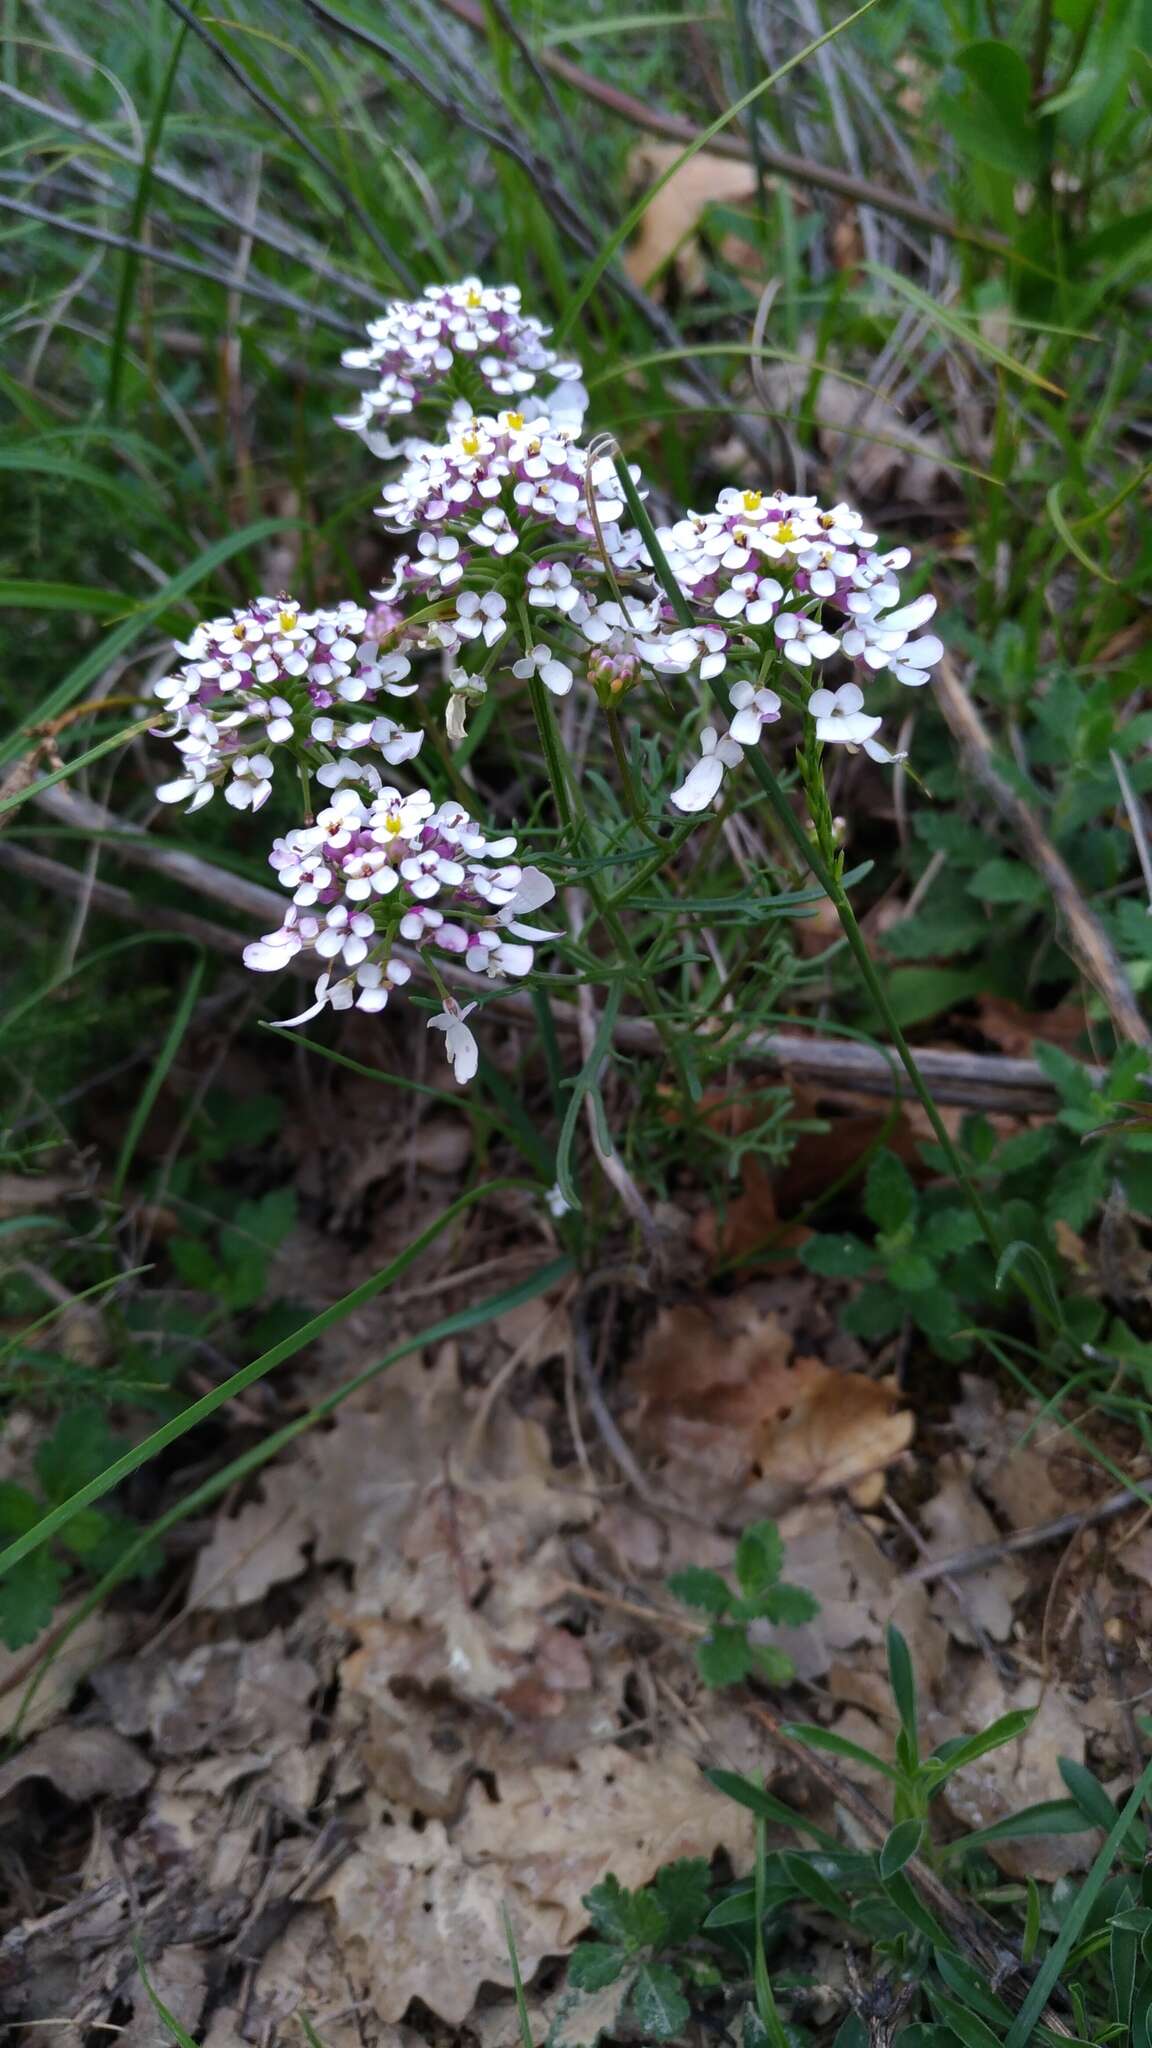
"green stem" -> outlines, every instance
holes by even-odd
[[[993,1256],[999,1261],[1005,1249],[980,1193],[968,1173],[945,1126],[897,1020],[888,995],[869,952],[849,898],[839,878],[803,830],[765,757],[754,750],[750,756],[753,768],[775,814],[832,903],[863,982],[884,1023],[897,1054],[952,1171],[963,1188]]]
[[[597,876],[590,872],[582,882],[597,914],[610,933],[651,1018],[688,1099],[693,1101],[698,1091],[676,1034],[669,1029],[664,1017],[665,1006],[661,994],[639,958],[630,937],[617,913],[612,899],[602,889]],[[538,676],[529,679],[529,692],[552,791],[564,825],[572,829],[574,840],[584,854],[592,853],[587,817],[578,791],[570,781],[567,764],[555,725],[549,696]]]
[[[629,814],[633,822],[651,844],[662,847],[664,843],[650,824],[643,810],[635,784],[618,713],[613,706],[608,706],[605,713],[610,740],[623,787]]]

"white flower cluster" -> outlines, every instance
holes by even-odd
[[[514,404],[532,392],[534,410],[579,429],[586,403],[578,362],[562,360],[547,344],[548,328],[523,313],[517,286],[487,287],[471,277],[458,283],[431,287],[416,301],[392,301],[383,316],[367,325],[368,345],[344,352],[344,367],[370,375],[356,410],[337,417],[337,423],[361,434],[374,452],[386,456],[399,452],[387,436],[387,424],[406,419],[438,399],[443,413],[461,407],[466,415],[497,400]],[[550,393],[538,390],[542,379],[553,384]]]
[[[328,808],[274,843],[270,861],[292,898],[280,928],[246,949],[247,965],[267,972],[308,951],[322,964],[313,1003],[294,1023],[328,1008],[380,1011],[412,971],[399,946],[416,949],[446,1005],[433,1020],[459,1081],[470,1078],[479,1059],[466,1008],[447,995],[435,956],[490,977],[527,975],[544,932],[521,922],[555,895],[541,870],[515,862],[513,836],[489,837],[455,801],[437,805],[426,789],[402,795],[380,771],[411,761],[421,748],[424,723],[400,724],[387,705],[417,692],[416,659],[447,681],[447,738],[462,741],[468,714],[500,676],[563,696],[583,674],[605,707],[654,679],[687,678],[701,688],[725,678],[731,710],[726,729],[705,725],[697,759],[671,800],[685,814],[705,810],[764,731],[794,709],[818,741],[850,744],[888,762],[862,686],[879,671],[919,686],[944,650],[924,627],[936,609],[932,596],[900,601],[907,549],[879,553],[858,512],[794,494],[725,489],[710,513],[688,515],[657,531],[678,598],[663,587],[641,533],[625,519],[627,494],[613,459],[579,441],[585,399],[576,363],[561,361],[542,325],[522,312],[518,290],[467,279],[391,305],[345,364],[370,373],[359,408],[342,420],[378,451],[406,458],[384,485],[380,514],[389,532],[407,537],[389,583],[371,602],[305,612],[289,597],[261,597],[233,615],[204,622],[178,650],[179,666],[154,687],[182,768],[157,794],[197,810],[220,788],[232,806],[257,810],[271,797],[276,749],[283,749],[306,790],[318,785]],[[393,446],[383,431],[400,421],[421,431]]]
[[[379,788],[380,776],[370,760],[353,758],[370,748],[391,766],[412,759],[422,745],[423,732],[406,730],[374,708],[380,696],[408,697],[415,689],[407,656],[380,648],[380,620],[353,603],[307,613],[288,597],[258,598],[243,610],[199,624],[187,643],[176,643],[182,666],[154,684],[154,695],[172,719],[161,736],[173,739],[183,761],[180,776],[158,787],[159,800],[200,809],[222,785],[226,801],[240,809],[258,810],[271,794],[275,748],[289,744],[326,788],[351,778]]]
[[[911,558],[903,547],[879,555],[859,513],[843,504],[824,510],[813,497],[727,488],[711,514],[690,514],[658,534],[673,576],[700,617],[752,647],[762,671],[765,653],[773,651],[801,683],[815,664],[845,658],[861,676],[887,669],[908,686],[923,685],[944,649],[935,634],[917,635],[936,610],[936,598],[926,594],[901,607],[897,573]],[[779,718],[782,703],[774,691],[741,682],[730,694],[736,714],[724,736],[709,725],[701,736],[701,757],[671,800],[684,812],[701,811],[716,797],[727,769],[738,765],[744,748],[756,743],[762,726]],[[805,707],[820,741],[862,746],[874,760],[889,762],[895,758],[875,737],[883,721],[863,711],[864,693],[857,679],[830,688],[821,683],[807,695]],[[733,645],[731,641],[716,670],[723,667]]]
[[[684,674],[700,663],[705,676],[722,668],[727,635],[707,623],[692,631],[674,624],[659,597],[614,595],[622,579],[652,578],[642,536],[619,523],[625,508],[613,460],[589,455],[569,428],[510,410],[457,423],[441,445],[420,450],[394,482],[385,485],[380,513],[393,532],[417,531],[415,551],[401,556],[383,600],[391,604],[418,603],[405,644],[441,649],[456,657],[474,640],[491,650],[519,632],[520,616],[553,615],[553,625],[602,691],[630,686],[642,669],[658,675]],[[522,679],[537,674],[556,695],[571,689],[575,671],[549,640],[524,644],[511,670]]]
[[[275,842],[269,860],[293,898],[280,927],[245,949],[245,964],[256,971],[276,971],[306,948],[326,964],[316,984],[314,1003],[288,1023],[303,1024],[327,1007],[382,1011],[394,989],[409,980],[411,968],[391,951],[397,939],[461,959],[473,972],[521,978],[531,971],[537,942],[560,935],[530,927],[521,918],[554,898],[554,886],[540,870],[511,861],[517,842],[511,834],[491,841],[456,801],[436,805],[427,789],[406,794],[385,786],[367,800],[354,790],[341,789],[313,824],[293,830]],[[450,1012],[434,1021],[448,1032],[447,1047],[459,1080],[461,1063],[476,1070],[473,1037]]]

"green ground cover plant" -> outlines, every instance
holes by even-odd
[[[870,1358],[899,1346],[919,1387],[985,1372],[1063,1417],[1115,1478],[1148,1449],[1152,867],[1148,851],[1147,422],[1152,17],[1145,0],[962,0],[578,14],[531,1],[436,10],[259,0],[227,12],[152,0],[139,9],[10,6],[4,16],[0,571],[4,924],[0,1401],[33,1424],[35,1455],[0,1485],[0,1641],[48,1655],[100,1601],[164,1582],[170,1530],[264,1465],[397,1355],[624,1263],[668,1291],[680,1255],[665,1214],[686,1192],[723,1218],[747,1160],[774,1176],[826,1114],[759,1061],[772,1031],[877,1045],[923,1118],[910,1144],[889,1128],[805,1206],[799,1263]],[[904,2048],[1148,2035],[1141,1777],[1125,1812],[1075,1763],[1064,1802],[1027,1825],[1105,1828],[1101,1861],[1077,1888],[1004,1885],[978,1839],[932,1838],[931,1794],[979,1752],[919,1757],[912,1683],[896,1643],[890,1668],[903,1733],[885,1842],[769,1848],[728,1886],[691,1861],[630,1892],[605,1875],[568,1979],[574,1996],[620,1992],[604,2025],[663,2040],[720,2011],[751,2048],[817,2037],[781,1957],[797,1897],[843,1919],[892,1987]],[[299,1075],[349,1071],[468,1123],[467,1187],[403,1233],[372,1278],[312,1314],[283,1279],[303,1202],[285,1129]],[[508,1186],[555,1231],[538,1271],[437,1318],[315,1404],[299,1376],[307,1345]],[[715,1623],[695,1654],[703,1682],[787,1687],[792,1673],[770,1630],[809,1603],[755,1523],[725,1576],[693,1567],[670,1590]],[[940,1044],[995,1058],[991,1003],[1031,1042],[1026,1111],[944,1100],[920,1054]],[[914,1857],[992,1918],[1017,1966],[1011,2000],[927,1906],[906,1872]],[[236,1450],[222,1416],[282,1366],[297,1374],[298,1410]],[[698,179],[657,268],[637,274],[636,232]],[[216,1085],[234,1042],[256,1045],[260,1087]],[[635,143],[645,122],[670,152],[636,189]],[[715,198],[707,164],[744,162],[746,198]],[[523,1037],[515,1071],[497,1046],[510,1017]],[[283,895],[280,925],[253,908],[258,888]],[[205,929],[205,876],[229,922]]]

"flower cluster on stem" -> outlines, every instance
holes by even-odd
[[[645,689],[683,695],[686,712],[722,687],[730,715],[701,729],[698,754],[669,797],[682,814],[707,811],[746,756],[777,728],[799,730],[801,766],[810,780],[825,744],[861,747],[877,762],[891,762],[865,690],[882,673],[911,688],[924,684],[943,647],[927,626],[936,599],[900,593],[907,549],[882,550],[856,510],[792,493],[726,488],[712,509],[642,532],[626,513],[640,477],[581,436],[585,397],[576,362],[562,360],[514,288],[466,279],[390,305],[344,364],[364,377],[360,405],[340,420],[393,462],[378,511],[397,548],[389,581],[370,600],[308,611],[288,596],[265,597],[197,627],[154,692],[180,767],[156,794],[196,811],[219,790],[234,808],[259,810],[272,798],[279,759],[289,762],[288,787],[303,791],[304,821],[274,840],[269,860],[289,898],[281,925],[246,948],[249,968],[270,972],[308,955],[318,966],[313,1002],[289,1022],[303,1023],[327,1008],[380,1012],[420,964],[445,1005],[432,1019],[458,1080],[471,1078],[479,1058],[468,1015],[446,983],[460,969],[491,982],[528,975],[539,943],[559,935],[523,923],[556,894],[541,868],[517,861],[515,834],[487,830],[454,800],[396,787],[390,773],[415,761],[428,732],[428,697],[439,692],[449,747],[465,740],[468,716],[495,691],[528,691],[537,712],[582,683],[604,708],[616,761],[629,774],[617,710]],[[656,839],[630,786],[630,814]]]

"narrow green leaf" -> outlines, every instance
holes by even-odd
[[[890,1764],[872,1754],[858,1745],[817,1724],[788,1723],[783,1725],[782,1732],[810,1747],[844,1757],[877,1772],[895,1782],[900,1782],[900,1773]]]
[[[229,1378],[142,1441],[42,1518],[35,1528],[22,1535],[0,1553],[0,1577],[58,1533],[79,1510],[98,1499],[249,1386],[314,1341],[328,1329],[393,1283],[431,1242],[474,1202],[498,1189],[520,1186],[519,1182],[507,1180],[477,1185],[465,1192],[388,1265]]]
[[[878,1868],[881,1879],[886,1881],[898,1875],[918,1851],[924,1835],[924,1825],[921,1821],[909,1819],[896,1824],[888,1834],[878,1854]]]
[[[127,648],[140,638],[163,612],[213,574],[225,562],[281,532],[300,529],[305,522],[298,518],[279,517],[258,519],[212,544],[135,608],[131,616],[86,653],[62,681],[29,716],[27,722],[0,744],[0,765],[24,751],[38,726],[50,721],[80,698],[90,683],[110,669]]]
[[[392,1366],[417,1351],[477,1328],[550,1290],[572,1271],[572,1261],[565,1256],[542,1267],[523,1281],[472,1304],[416,1332],[323,1397],[309,1409],[263,1439],[192,1490],[142,1532],[78,1605],[38,1666],[25,1691],[10,1736],[14,1741],[46,1675],[82,1624],[167,1533],[187,1517],[200,1512],[326,1418]],[[388,1271],[394,1275],[412,1261],[427,1240],[427,1232],[406,1249]],[[354,1297],[348,1296],[328,1312],[335,1319],[347,1312]],[[451,1213],[486,1191],[482,1186],[461,1198]],[[502,1182],[487,1187],[514,1186],[518,1183]],[[0,1600],[7,1580],[0,1578]]]
[[[1142,1773],[1065,1917],[1059,1932],[1039,1970],[1003,2044],[1003,2048],[1025,2048],[1057,1982],[1068,1958],[1120,1851],[1129,1827],[1152,1788],[1152,1765],[1151,1761]]]

